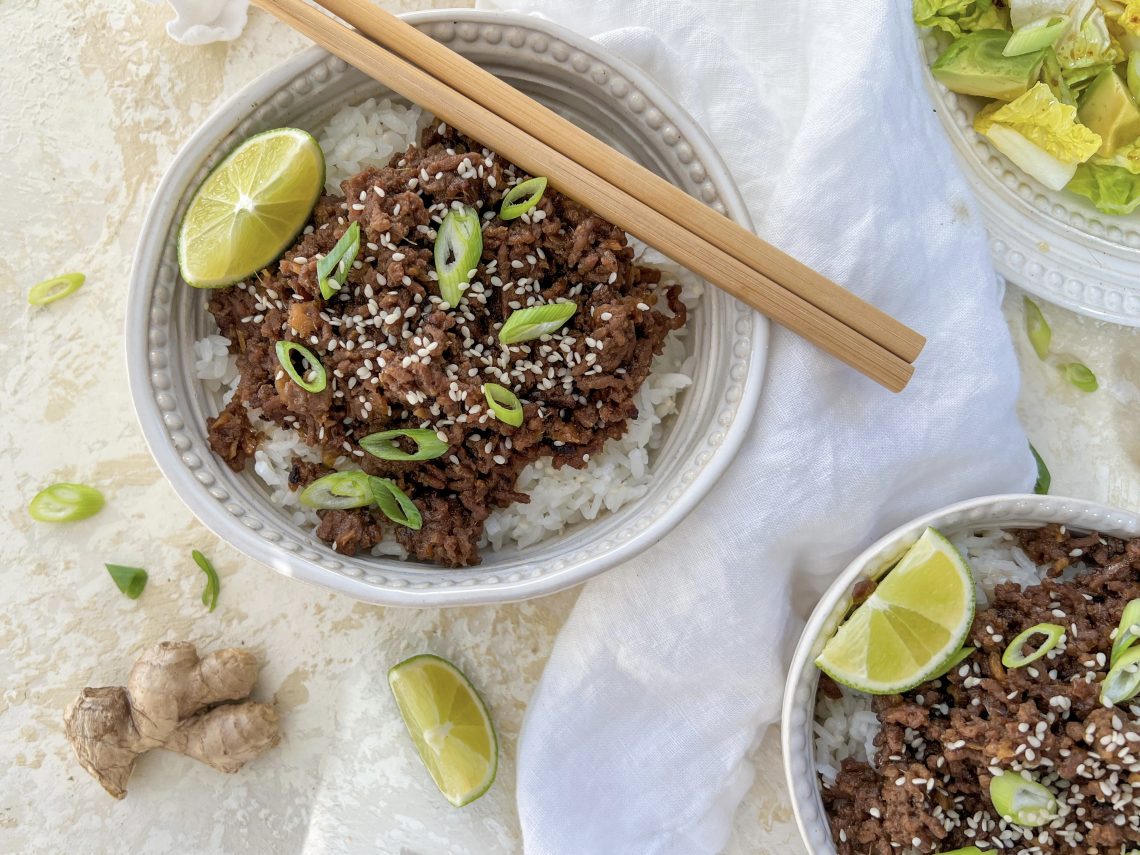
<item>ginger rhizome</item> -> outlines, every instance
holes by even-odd
[[[191,642],[162,642],[144,652],[132,669],[125,687],[86,688],[67,709],[64,717],[66,734],[82,766],[116,799],[125,797],[127,781],[139,756],[155,747],[186,755],[230,774],[280,742],[277,713],[271,705],[247,700],[257,678],[258,666],[253,654],[236,648],[222,649],[200,658]]]

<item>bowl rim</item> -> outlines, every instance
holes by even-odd
[[[780,737],[785,782],[802,842],[812,855],[835,855],[825,815],[816,812],[813,804],[810,816],[802,795],[804,777],[811,776],[811,797],[818,799],[819,787],[811,757],[813,751],[811,738],[801,749],[792,744],[800,732],[793,720],[802,711],[803,693],[808,689],[808,723],[812,721],[819,674],[813,663],[813,649],[840,603],[850,596],[851,585],[873,562],[901,549],[904,543],[915,538],[928,526],[938,526],[944,521],[966,515],[972,517],[951,524],[956,528],[973,526],[984,527],[1006,507],[1027,511],[1023,519],[1014,518],[989,524],[1003,528],[1040,526],[1050,522],[1043,515],[1053,518],[1087,516],[1121,521],[1140,537],[1140,514],[1095,501],[1058,496],[1013,493],[984,496],[961,501],[924,514],[895,528],[877,539],[846,565],[818,600],[799,637],[788,669],[781,708]],[[830,848],[821,851],[812,841],[826,839]]]
[[[684,488],[684,494],[646,528],[605,552],[536,577],[435,588],[380,586],[323,568],[306,558],[267,542],[208,500],[207,491],[178,460],[179,454],[170,444],[162,414],[154,404],[148,355],[151,345],[143,333],[149,325],[148,272],[158,268],[166,245],[152,236],[163,222],[173,222],[179,200],[177,191],[188,163],[198,164],[251,113],[274,96],[286,82],[332,56],[319,46],[310,46],[268,69],[220,104],[176,152],[157,187],[141,225],[131,267],[124,339],[131,402],[151,456],[177,495],[203,525],[239,551],[279,573],[371,603],[398,606],[425,607],[474,605],[515,601],[554,593],[582,582],[625,561],[657,542],[690,512],[727,469],[742,444],[758,407],[767,364],[769,321],[757,312],[751,313],[752,347],[736,413],[730,424],[721,428],[724,437],[708,462]],[[488,24],[514,26],[564,42],[570,49],[596,57],[620,72],[652,104],[659,107],[695,151],[729,216],[747,228],[753,228],[748,208],[719,151],[696,121],[644,71],[592,41],[546,19],[523,14],[473,9],[440,9],[403,14],[399,17],[415,26],[448,23],[458,26]]]

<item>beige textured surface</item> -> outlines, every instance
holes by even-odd
[[[0,511],[5,527],[0,547],[0,574],[6,601],[0,616],[0,852],[111,851],[158,853],[229,852],[511,853],[519,850],[513,795],[515,743],[527,699],[575,593],[499,608],[415,612],[368,607],[279,577],[218,542],[184,508],[153,465],[131,414],[120,343],[127,266],[148,199],[179,143],[223,99],[304,43],[257,12],[237,44],[183,49],[162,33],[167,10],[140,3],[13,0],[0,4],[0,199],[0,227],[9,248],[0,259],[0,358],[4,364],[0,430]],[[203,648],[244,644],[267,659],[257,695],[280,705],[286,739],[279,749],[231,778],[182,758],[158,753],[141,761],[124,802],[114,802],[79,768],[62,738],[61,710],[83,685],[119,684],[141,647],[164,638],[191,638]],[[1052,465],[1056,491],[1140,508],[1140,358],[1138,334],[1048,309],[1058,345],[1080,354],[1100,375],[1107,391],[1088,397],[1069,389],[1023,346],[1026,382],[1021,411],[1035,442]],[[503,750],[499,780],[488,796],[467,810],[453,811],[437,795],[404,736],[383,677],[389,664],[426,649],[453,658],[484,691],[499,726]],[[783,788],[776,740],[770,735],[754,756],[761,773],[737,816],[731,854],[800,852]],[[23,508],[38,487],[61,479],[97,484],[109,495],[108,508],[90,521],[60,528],[32,524]],[[27,307],[23,293],[37,279],[72,268],[88,273],[88,284],[70,300],[40,310]],[[101,568],[104,561],[145,566],[152,575],[138,603],[120,597]],[[208,615],[197,601],[203,579],[188,557],[194,547],[212,557],[224,580],[218,611]],[[1020,325],[1020,296],[1011,292],[1006,305],[1013,323]],[[398,11],[432,4],[408,0],[385,4]]]

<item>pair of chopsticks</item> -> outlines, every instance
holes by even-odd
[[[926,341],[921,335],[812,270],[454,52],[367,0],[315,0],[319,5],[349,24],[350,28],[300,0],[252,0],[257,5],[360,70],[533,175],[544,175],[554,188],[891,390],[902,391],[913,373],[913,365]]]

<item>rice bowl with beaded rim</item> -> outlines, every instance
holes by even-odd
[[[588,462],[588,469],[562,474],[540,464],[521,474],[518,489],[531,494],[532,502],[493,513],[480,540],[491,556],[483,566],[440,580],[438,571],[427,578],[413,561],[402,567],[390,557],[400,554],[397,544],[378,544],[372,562],[346,561],[314,550],[311,540],[293,536],[281,523],[304,524],[306,512],[287,498],[281,463],[287,455],[306,455],[283,432],[273,431],[257,452],[252,468],[255,481],[217,483],[217,467],[210,466],[213,484],[205,483],[201,455],[182,454],[181,463],[202,488],[235,519],[221,534],[232,542],[240,531],[243,549],[281,570],[379,602],[419,603],[492,601],[549,592],[599,571],[652,542],[688,510],[694,489],[706,490],[744,432],[736,415],[755,406],[760,358],[753,347],[766,324],[716,292],[701,293],[700,283],[681,271],[666,269],[666,276],[684,281],[684,302],[694,308],[696,340],[671,335],[637,398],[637,415],[624,435]],[[321,102],[320,122],[295,122],[316,132],[326,149],[330,178],[343,176],[366,160],[375,161],[404,143],[415,115],[405,107],[373,101],[367,114],[350,108],[384,95],[382,90],[318,51],[310,51],[292,72],[293,79],[323,64],[323,74],[343,88],[338,102]],[[185,384],[189,373],[202,391],[192,408],[208,417],[223,404],[235,378],[224,340],[198,318],[188,319],[195,327],[179,380]],[[703,452],[693,436],[679,440],[677,428],[719,399],[731,406],[700,428],[713,439]],[[536,30],[535,21],[507,16],[470,13],[474,19],[498,22],[504,34]],[[738,362],[727,383],[709,389],[708,343],[713,358]],[[628,96],[651,94],[652,86],[631,69],[619,67]],[[582,84],[562,71],[548,71],[564,98],[581,98]],[[668,109],[670,134],[684,133],[689,145],[700,142],[698,131]],[[724,182],[723,166],[702,150],[702,173]],[[260,494],[283,506],[251,515],[251,499]],[[431,21],[441,16],[430,14],[411,17],[432,32]],[[731,214],[744,215],[738,198],[726,198]],[[219,517],[215,511],[199,515],[216,530]],[[163,418],[166,443],[171,439],[171,418]],[[638,133],[660,146],[652,133],[639,128]],[[446,37],[448,28],[441,25],[431,34]],[[477,39],[473,50],[493,51]],[[721,319],[714,328],[708,324],[710,313]],[[618,137],[619,144],[630,145],[630,136]],[[654,266],[668,267],[659,259],[650,259]],[[629,82],[636,82],[639,92],[630,92]],[[589,116],[573,116],[588,126]],[[544,62],[558,61],[544,51]],[[153,430],[147,439],[155,450]],[[200,512],[202,501],[190,505]]]

